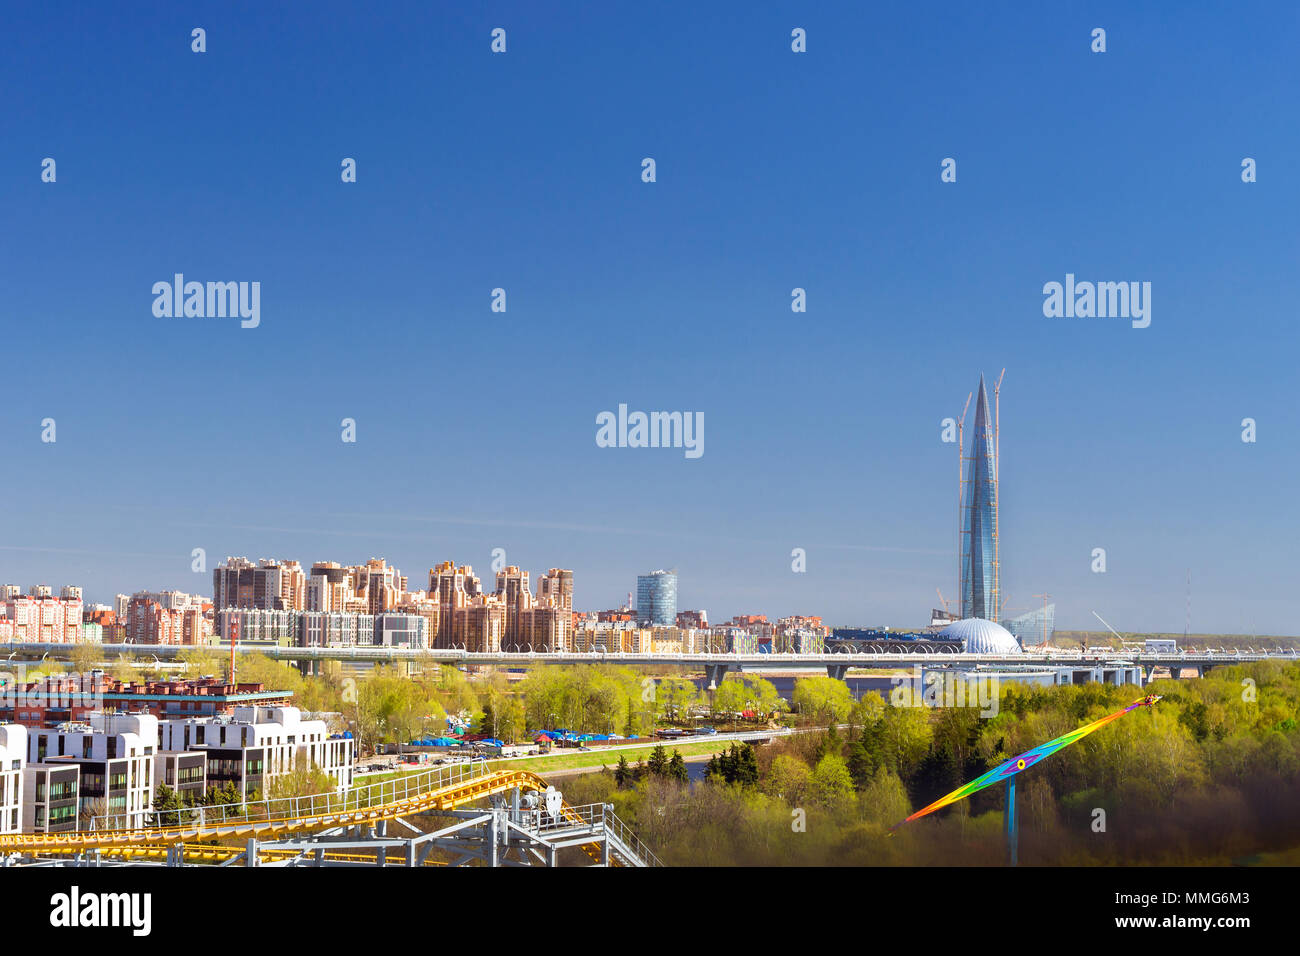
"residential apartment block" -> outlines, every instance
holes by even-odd
[[[199,751],[207,756],[207,786],[221,788],[231,783],[245,800],[256,792],[264,796],[275,778],[293,770],[297,761],[309,760],[334,780],[339,791],[350,787],[353,781],[354,741],[349,737],[330,734],[323,720],[303,720],[298,707],[239,707],[229,716],[164,721],[161,727],[160,743],[163,751]]]

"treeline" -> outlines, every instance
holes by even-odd
[[[235,679],[291,693],[296,706],[305,711],[340,714],[335,731],[351,730],[364,750],[447,733],[449,716],[470,731],[511,742],[524,740],[532,730],[562,728],[578,733],[648,736],[659,726],[698,723],[701,718],[725,723],[749,711],[762,723],[775,716],[807,724],[847,720],[858,706],[845,683],[822,675],[799,678],[790,701],[782,700],[772,682],[751,674],[730,674],[715,688],[706,691],[687,678],[653,676],[641,668],[603,664],[566,666],[536,665],[520,680],[512,683],[503,672],[493,671],[470,679],[457,668],[430,660],[419,662],[413,676],[399,666],[378,666],[362,674],[345,673],[338,661],[323,661],[320,674],[307,677],[288,664],[255,653],[238,656]],[[229,659],[211,648],[187,648],[179,657],[185,679],[210,675],[229,680]],[[105,666],[115,679],[137,681],[162,676],[123,656]],[[98,664],[89,657],[74,663],[83,670]],[[97,653],[87,644],[86,654]]]
[[[633,765],[629,763],[625,755],[620,755],[618,763],[612,773],[615,786],[621,788],[632,786],[640,781],[650,779],[660,779],[669,780],[684,784],[688,781],[689,775],[684,759],[678,750],[674,749],[670,758],[664,746],[661,744],[656,746],[648,757]]]
[[[634,668],[606,665],[581,665],[569,667],[541,665],[530,670],[517,689],[523,704],[526,723],[529,728],[565,728],[575,732],[646,736],[663,723],[684,722],[693,712],[715,716],[748,710],[768,714],[788,709],[771,682],[753,675],[730,675],[712,692],[700,689],[690,680],[678,677],[654,678]]]
[[[566,782],[566,798],[610,801],[667,863],[701,865],[889,865],[994,865],[1004,860],[1003,787],[993,787],[888,836],[890,826],[1008,758],[1131,703],[1138,689],[1095,684],[1047,688],[1004,684],[997,717],[983,720],[975,708],[933,709],[887,706],[872,694],[851,712],[852,727],[782,739],[756,752],[757,781],[710,773],[705,784],[692,787],[654,776],[620,791],[609,774]],[[1165,696],[1155,707],[1134,712],[1052,756],[1017,778],[1022,864],[1126,864],[1224,865],[1300,845],[1300,729],[1300,664],[1271,662],[1214,669],[1204,680],[1157,681],[1147,691]]]
[[[771,682],[754,675],[731,674],[713,691],[702,690],[685,677],[652,677],[638,668],[613,665],[538,665],[514,683],[501,670],[469,678],[456,667],[427,660],[412,676],[398,666],[378,666],[361,675],[345,674],[337,661],[323,661],[320,675],[306,677],[293,667],[258,654],[245,654],[236,661],[236,678],[242,682],[255,682],[293,694],[295,705],[306,711],[341,714],[336,731],[351,730],[364,750],[447,733],[449,715],[468,730],[510,742],[526,739],[530,731],[563,727],[573,732],[646,736],[665,723],[688,723],[691,714],[730,715],[748,710],[763,714],[780,713],[789,708]],[[819,685],[798,697],[805,714],[841,713],[853,703],[844,683],[836,681],[837,688]],[[209,674],[227,678],[228,659],[208,649],[196,648],[181,655],[187,679]],[[124,659],[109,666],[112,677],[141,680],[148,675],[140,666]]]

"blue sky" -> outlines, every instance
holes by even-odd
[[[494,547],[525,568],[573,567],[580,608],[618,605],[640,572],[677,566],[681,607],[705,607],[718,620],[736,613],[816,613],[835,624],[923,624],[938,587],[956,599],[956,462],[939,423],[1003,368],[1003,580],[1014,609],[1053,594],[1060,625],[1181,631],[1190,569],[1192,630],[1293,634],[1297,561],[1296,238],[1296,9],[1282,4],[1159,4],[803,5],[789,4],[169,4],[8,6],[0,15],[0,236],[6,511],[0,543],[0,581],[83,584],[91,601],[148,587],[211,591],[211,574],[192,574],[190,552],[353,562],[383,555],[419,586],[431,565],[448,557],[487,574]],[[190,279],[261,282],[261,327],[247,330],[231,319],[155,318],[150,287],[179,271]],[[1070,272],[1085,280],[1152,282],[1152,323],[1043,317],[1041,286]],[[597,448],[595,416],[618,407],[703,412],[706,451]],[[357,159],[358,183],[340,183],[341,158]],[[207,53],[190,52],[191,28],[207,29]],[[807,29],[808,53],[790,52],[792,28]],[[940,183],[942,158],[957,159],[958,182]],[[507,30],[507,53],[489,52],[492,28]],[[807,289],[808,312],[790,312],[792,288]],[[1240,162],[1255,157],[1259,182],[1242,184]],[[1107,53],[1090,52],[1092,28],[1107,29]],[[342,418],[357,419],[357,443],[340,441]],[[489,311],[494,287],[507,289],[507,313]],[[1258,442],[1241,442],[1242,418],[1257,419]],[[57,159],[57,183],[39,181],[45,156]],[[807,550],[807,573],[791,572],[793,547]],[[657,183],[640,182],[645,156],[657,160]],[[57,420],[57,443],[40,442],[45,417]],[[1095,547],[1107,549],[1107,573],[1090,571]]]

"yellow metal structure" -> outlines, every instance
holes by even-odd
[[[239,855],[244,849],[197,842],[216,839],[264,839],[317,830],[368,824],[421,813],[454,810],[514,788],[547,790],[547,781],[529,770],[507,770],[490,772],[388,803],[344,811],[322,812],[314,815],[275,819],[252,819],[178,826],[91,830],[54,834],[0,834],[0,853],[29,852],[45,855],[77,853],[92,849],[110,849],[114,856],[139,859],[165,859],[168,847],[180,846],[186,859],[198,862],[221,862]],[[597,862],[602,854],[595,843],[582,847]],[[567,803],[563,807],[565,817],[579,823],[581,819]],[[327,853],[328,858],[369,859],[363,855]],[[294,852],[269,849],[266,856],[293,856]]]

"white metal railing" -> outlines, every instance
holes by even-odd
[[[578,806],[566,806],[560,816],[552,818],[545,811],[537,810],[530,824],[526,823],[526,827],[541,835],[558,833],[570,830],[595,833],[603,831],[606,839],[612,836],[621,849],[617,849],[611,844],[611,853],[617,852],[620,856],[630,856],[629,863],[642,863],[647,866],[663,866],[662,862],[622,819],[615,814],[610,804],[590,804]]]
[[[659,859],[633,831],[613,811],[611,805],[604,805],[602,818],[607,837],[611,834],[633,854],[637,856],[644,865],[651,867],[659,867],[663,865]]]
[[[148,828],[172,826],[214,827],[239,822],[316,818],[402,802],[430,792],[466,782],[490,773],[484,761],[432,769],[387,780],[374,782],[340,791],[290,797],[272,797],[235,804],[224,804],[147,812]],[[141,815],[137,814],[102,814],[90,819],[88,829],[95,830],[143,829],[135,822]]]
[[[780,663],[845,664],[861,661],[911,661],[933,655],[915,652],[827,651],[819,654],[774,652],[765,654],[704,650],[692,652],[628,652],[615,649],[578,651],[469,651],[464,649],[387,647],[378,645],[320,646],[303,647],[283,645],[238,644],[235,650],[245,653],[262,653],[276,660],[309,660],[330,659],[363,661],[428,659],[445,662],[458,661],[468,663],[551,661],[630,661],[768,664],[774,666]],[[1189,652],[1184,651],[1140,653],[1131,656],[1138,660],[1155,661],[1177,658],[1214,660],[1229,656],[1255,660],[1274,659],[1296,659],[1300,653],[1295,647],[1264,652],[1235,649]],[[177,645],[127,644],[106,644],[100,646],[105,655],[150,653],[161,658],[175,658],[185,649]],[[21,654],[66,655],[65,650],[75,645],[55,642],[0,642],[0,650]],[[962,654],[965,659],[1009,660],[1011,656]],[[1031,651],[1028,656],[1014,655],[1019,659],[1068,657],[1071,652],[1055,655],[1036,655]]]

